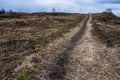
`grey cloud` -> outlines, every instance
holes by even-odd
[[[110,4],[120,4],[120,0],[95,0],[100,3],[104,3],[105,5],[105,3]]]

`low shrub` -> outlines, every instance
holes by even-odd
[[[24,74],[19,74],[18,76],[17,74],[16,80],[29,80],[28,76]]]
[[[42,50],[40,46],[38,45],[40,44],[36,44],[34,47],[35,52],[42,52]]]

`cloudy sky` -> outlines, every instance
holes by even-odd
[[[113,12],[120,16],[119,13],[120,15],[120,0],[0,0],[0,9],[4,8],[6,10],[10,10],[10,9],[14,11],[27,12],[48,12],[52,11],[52,8],[54,8],[57,10],[55,11],[66,12],[80,12],[84,13],[95,12],[101,12],[108,8],[110,8],[114,11]]]

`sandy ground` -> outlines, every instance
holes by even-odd
[[[91,33],[92,27],[92,26],[90,23],[92,19],[92,16],[90,16],[89,19],[83,27],[82,31],[75,35],[67,47],[65,45],[65,49],[64,50],[57,53],[55,54],[58,54],[48,66],[48,68],[46,68],[47,73],[44,75],[47,75],[43,78],[40,79],[42,80],[120,80],[120,54],[119,56],[120,51],[119,48],[107,48],[105,44],[100,43],[100,41],[94,36],[92,36],[92,31]]]

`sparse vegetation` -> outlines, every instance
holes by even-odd
[[[28,76],[24,74],[19,74],[16,78],[16,80],[29,80]]]
[[[14,70],[17,66],[21,65],[21,63],[25,60],[25,56],[28,56],[36,52],[41,52],[43,47],[47,46],[47,44],[53,41],[58,38],[63,37],[63,35],[70,31],[71,29],[75,27],[79,24],[84,20],[85,16],[84,14],[78,14],[60,13],[30,13],[32,14],[26,13],[21,13],[11,12],[13,13],[1,14],[0,15],[0,78],[2,78],[2,79],[6,77],[10,79],[12,79],[16,77],[11,73],[15,73]],[[38,62],[38,59],[34,59],[34,61]]]
[[[103,13],[102,14],[102,15],[100,19],[101,21],[105,21],[108,22],[108,21],[117,19],[117,16],[112,13],[107,12],[109,13],[105,12]]]
[[[100,15],[95,17],[97,21],[98,20],[100,22],[108,23],[115,20],[118,20],[118,17],[114,14],[111,12],[104,12],[100,14],[98,14]]]
[[[106,12],[99,14],[93,14],[94,18],[93,19],[92,29],[90,24],[91,17],[86,19],[84,23],[82,28],[75,28],[77,26],[81,24],[84,20],[86,16],[86,15],[82,14],[78,14],[58,13],[29,13],[31,14],[25,13],[19,13],[11,12],[13,13],[1,14],[0,15],[0,79],[3,80],[8,80],[6,79],[12,80],[16,79],[17,80],[40,80],[42,76],[43,77],[51,79],[64,79],[64,77],[69,79],[69,75],[68,77],[66,77],[67,73],[73,73],[75,69],[75,74],[79,73],[76,71],[80,70],[80,73],[83,73],[80,79],[88,79],[90,78],[85,78],[85,76],[82,77],[83,74],[90,73],[86,76],[90,76],[91,79],[96,79],[100,74],[99,78],[104,77],[105,80],[107,75],[107,77],[111,76],[113,80],[113,76],[110,75],[116,72],[117,75],[116,80],[120,72],[118,71],[116,67],[114,67],[116,64],[119,65],[119,62],[117,62],[119,58],[119,51],[115,53],[108,51],[109,49],[105,48],[104,50],[104,44],[98,44],[98,41],[105,43],[108,47],[120,47],[120,36],[119,38],[120,32],[120,22],[119,18],[112,13],[106,13]],[[97,42],[94,37],[90,34],[91,28],[93,34],[98,40]],[[55,47],[59,46],[61,50],[59,50]],[[54,42],[58,42],[57,46],[53,44],[57,44]],[[69,31],[73,29],[73,33]],[[74,75],[75,77],[79,77],[78,75]],[[64,35],[69,32],[70,32],[70,34]],[[78,69],[75,68],[79,65]],[[77,66],[72,66],[75,64]],[[68,40],[65,37],[67,36]],[[19,74],[19,73],[23,73],[24,74]],[[105,76],[102,75],[105,73]],[[113,71],[110,69],[114,69]],[[70,68],[70,72],[68,71]],[[74,78],[73,75],[72,78]],[[60,44],[61,46],[58,45]],[[73,57],[72,59],[70,58]]]
[[[37,43],[34,47],[35,52],[42,52],[42,50],[38,44]]]
[[[103,13],[102,12],[101,17],[102,18],[98,17],[95,19],[94,17],[93,26],[94,24],[93,33],[94,35],[98,36],[98,37],[102,42],[106,43],[108,47],[116,47],[114,46],[120,47],[120,36],[119,38],[120,33],[120,29],[119,25],[120,27],[119,22],[120,22],[117,16],[112,13]]]

